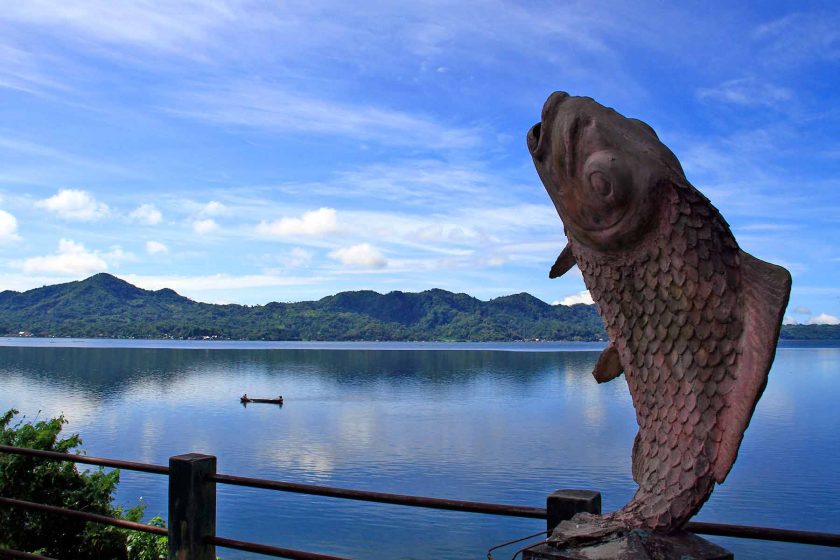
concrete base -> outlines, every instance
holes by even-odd
[[[548,544],[541,544],[531,548],[523,553],[523,560],[734,560],[734,555],[726,549],[688,532],[679,532],[671,534],[662,534],[635,529],[622,536],[614,538],[598,543],[576,547],[557,548]]]

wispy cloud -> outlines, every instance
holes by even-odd
[[[737,228],[738,231],[749,232],[778,232],[795,230],[801,228],[801,226],[797,224],[767,223],[753,223],[751,224],[739,225]]]
[[[246,17],[246,2],[206,1],[184,1],[170,2],[153,0],[141,3],[98,0],[74,3],[57,3],[46,0],[33,0],[25,2],[16,2],[5,5],[0,20],[36,26],[63,35],[65,39],[79,38],[81,44],[90,39],[106,44],[140,47],[144,50],[184,54],[194,53],[197,46],[205,45],[227,26]]]
[[[54,78],[49,71],[50,66],[49,61],[27,50],[10,45],[0,43],[0,87],[38,95],[50,92],[66,90],[66,86]]]
[[[478,128],[446,125],[432,117],[369,104],[354,104],[321,98],[277,85],[254,83],[234,83],[194,89],[180,95],[178,101],[167,110],[173,114],[216,124],[260,129],[280,133],[302,133],[343,137],[362,142],[370,141],[399,146],[432,147],[436,149],[461,149],[477,146],[483,137]]]
[[[783,104],[793,99],[794,95],[792,90],[753,78],[741,78],[727,81],[714,87],[698,89],[697,95],[702,100],[709,100],[720,101],[737,105],[748,106],[758,106],[775,107]]]
[[[409,212],[444,213],[464,207],[464,200],[469,201],[469,206],[505,206],[515,202],[526,192],[542,195],[535,175],[531,184],[523,184],[491,172],[489,164],[480,156],[448,159],[415,158],[353,166],[348,168],[336,168],[332,174],[317,182],[290,182],[273,185],[271,189],[284,193],[294,200],[315,197],[332,205],[376,204],[393,210],[404,209]]]
[[[784,64],[813,63],[819,60],[837,60],[840,56],[840,16],[835,9],[823,12],[794,13],[758,26],[751,36],[764,48],[764,61],[769,64]]]
[[[28,157],[42,164],[44,160],[63,163],[76,167],[82,167],[92,170],[108,172],[125,172],[123,168],[106,162],[60,149],[24,138],[8,135],[0,135],[0,146],[4,151],[14,153],[14,158]]]

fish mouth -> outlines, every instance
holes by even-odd
[[[541,133],[542,123],[540,122],[534,125],[529,131],[527,135],[527,143],[529,151],[533,155],[539,150],[541,137],[542,137]]]

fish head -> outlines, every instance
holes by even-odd
[[[612,250],[630,245],[641,239],[655,224],[663,200],[662,191],[663,179],[685,180],[678,160],[660,141],[651,127],[639,120],[627,118],[587,97],[574,97],[562,92],[554,92],[543,106],[541,121],[531,128],[527,136],[527,144],[538,173],[564,225],[567,235],[595,250]]]

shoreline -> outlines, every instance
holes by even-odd
[[[433,350],[440,351],[498,351],[521,352],[599,352],[607,346],[606,341],[322,341],[205,340],[195,339],[178,340],[172,339],[90,338],[76,337],[54,338],[16,337],[0,337],[0,347],[35,348],[98,348],[200,350],[284,350],[417,351]],[[802,340],[780,339],[777,347],[788,349],[840,349],[840,340]]]

